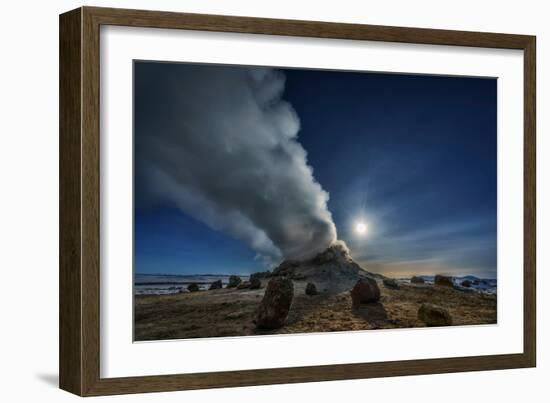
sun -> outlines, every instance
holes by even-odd
[[[355,230],[358,235],[363,236],[367,234],[367,225],[366,223],[361,221],[362,222],[357,222],[355,226]]]

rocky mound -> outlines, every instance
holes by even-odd
[[[365,270],[358,264],[353,259],[350,255],[349,251],[343,242],[337,242],[311,259],[303,261],[286,260],[273,270],[272,276],[278,276],[287,277],[296,281],[305,281],[315,283],[318,292],[322,293],[335,294],[352,289],[357,281],[362,278],[375,278],[380,276],[369,272]]]

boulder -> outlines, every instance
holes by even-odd
[[[294,289],[292,281],[288,278],[284,277],[275,277],[270,279],[267,285],[264,296],[260,304],[256,319],[256,327],[263,329],[276,329],[283,326],[290,310],[294,294]]]
[[[357,307],[363,303],[368,303],[377,302],[380,298],[380,290],[377,283],[373,278],[365,277],[357,281],[351,292],[353,307]]]
[[[434,282],[435,285],[449,287],[454,287],[454,285],[453,278],[449,276],[439,275],[435,275]]]
[[[418,314],[418,319],[425,323],[428,326],[448,326],[452,325],[452,317],[446,309],[436,305],[428,303],[423,303],[419,309]]]
[[[210,285],[209,290],[221,289],[223,287],[222,282],[221,280],[219,280],[212,282]]]
[[[251,284],[249,281],[245,281],[238,284],[236,288],[239,289],[245,289],[250,288]]]
[[[199,285],[196,283],[192,283],[187,286],[187,290],[190,292],[195,292],[199,291]]]
[[[307,283],[305,290],[305,294],[308,295],[317,295],[318,293],[316,286],[312,283]]]
[[[238,286],[242,281],[240,277],[235,275],[231,275],[229,278],[227,288],[234,288]]]
[[[386,288],[393,289],[398,289],[400,288],[398,283],[397,280],[389,278],[385,278],[384,280],[383,278],[383,284]]]
[[[461,282],[461,286],[466,288],[470,288],[472,286],[472,282],[469,280],[465,280]]]
[[[251,276],[249,281],[250,285],[249,289],[260,289],[261,287],[261,280],[260,278],[255,276],[256,277]]]
[[[425,282],[424,278],[423,278],[419,276],[413,276],[410,280],[411,283],[416,284],[424,284]]]

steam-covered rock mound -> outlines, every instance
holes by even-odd
[[[379,276],[365,270],[358,264],[351,257],[348,249],[343,242],[336,242],[324,251],[312,258],[304,261],[286,260],[273,270],[272,276],[284,276],[296,281],[305,281],[315,283],[317,289],[319,293],[334,294],[351,290],[358,279],[367,277],[374,278]]]

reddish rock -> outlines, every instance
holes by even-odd
[[[423,303],[418,312],[418,319],[425,323],[428,326],[448,326],[452,325],[452,318],[447,310],[439,306],[433,304],[427,303]]]
[[[283,326],[290,310],[294,294],[293,281],[285,277],[275,277],[270,280],[267,287],[259,308],[256,320],[256,327],[266,329],[276,329]]]
[[[353,304],[353,307],[358,307],[362,303],[366,303],[377,302],[380,298],[380,290],[376,281],[376,280],[366,277],[368,278],[359,279],[351,291],[351,295]]]

